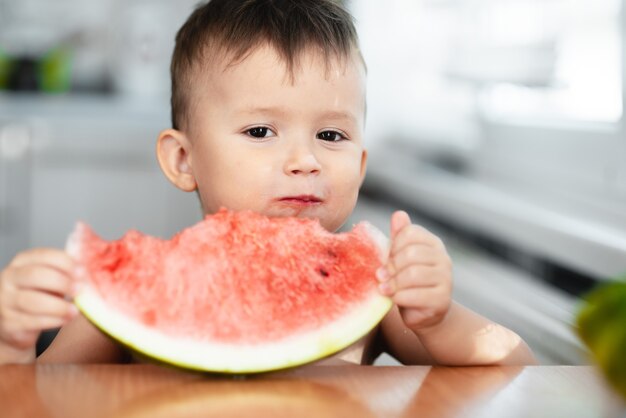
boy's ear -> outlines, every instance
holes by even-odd
[[[366,173],[367,163],[367,151],[363,148],[362,155],[360,171],[360,184],[362,185]]]
[[[173,129],[166,129],[159,134],[156,149],[158,161],[163,172],[170,182],[180,189],[189,192],[196,190],[197,184],[193,175],[191,159],[191,145],[189,140],[183,132]]]

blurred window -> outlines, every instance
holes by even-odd
[[[623,113],[623,88],[621,8],[621,0],[484,0],[463,2],[459,10],[466,24],[457,26],[458,48],[450,70],[475,81],[485,83],[481,100],[482,110],[488,117],[506,119],[531,119],[537,122],[619,122]]]
[[[618,123],[623,115],[623,79],[622,56],[624,35],[621,26],[624,19],[623,0],[391,0],[384,2],[367,2],[363,0],[354,0],[349,4],[356,16],[363,48],[370,70],[370,98],[387,104],[376,110],[389,121],[410,126],[417,132],[435,133],[442,140],[469,135],[478,128],[470,123],[477,115],[493,120],[533,124]],[[444,125],[462,127],[463,134],[444,129]],[[415,114],[415,109],[428,109],[427,115]]]

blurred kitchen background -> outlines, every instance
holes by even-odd
[[[573,330],[573,318],[582,294],[596,284],[626,275],[626,119],[624,115],[626,33],[625,0],[353,0],[347,3],[355,16],[369,73],[367,139],[371,159],[360,203],[349,224],[365,218],[388,231],[390,212],[400,207],[444,239],[455,264],[455,299],[515,330],[527,340],[543,364],[583,364],[589,361]],[[18,251],[31,247],[61,247],[77,219],[87,221],[106,238],[116,238],[130,228],[165,237],[201,219],[196,195],[179,192],[166,181],[157,167],[154,151],[157,132],[170,126],[168,66],[175,32],[194,7],[196,0],[0,0],[0,266],[5,266]]]

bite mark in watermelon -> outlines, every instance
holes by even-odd
[[[391,307],[391,301],[377,292],[375,272],[386,256],[386,237],[366,222],[356,225],[351,232],[335,234],[326,231],[316,220],[293,218],[269,218],[251,211],[233,212],[224,209],[167,240],[156,238],[132,230],[117,241],[103,241],[87,225],[79,223],[68,241],[67,250],[78,261],[81,279],[88,284],[75,299],[75,303],[87,318],[109,335],[149,357],[187,368],[209,371],[240,373],[261,372],[295,366],[326,357],[352,344],[376,326]]]

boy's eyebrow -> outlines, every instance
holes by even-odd
[[[259,107],[252,106],[248,107],[245,107],[238,110],[237,113],[250,114],[258,114],[281,115],[287,115],[289,112],[288,108],[282,107]],[[319,116],[320,119],[346,120],[357,123],[357,118],[352,112],[346,111],[340,111],[329,110],[322,112]]]
[[[249,107],[244,107],[237,110],[237,113],[250,114],[278,114],[283,115],[287,113],[287,109],[282,107],[265,107],[247,106]]]
[[[351,121],[356,123],[357,119],[357,118],[352,112],[342,111],[327,111],[322,114],[323,119],[347,120]]]

